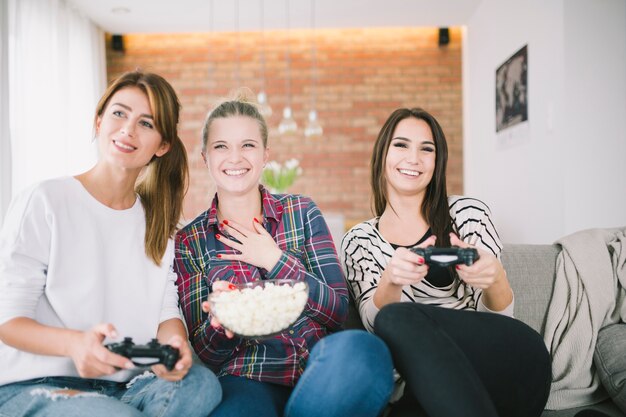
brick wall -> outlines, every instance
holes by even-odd
[[[347,226],[371,217],[369,181],[369,163],[371,150],[378,132],[387,116],[397,107],[421,106],[433,113],[444,127],[449,144],[449,193],[462,193],[462,137],[461,30],[451,28],[449,46],[438,48],[436,28],[316,30],[318,74],[316,107],[325,132],[322,139],[306,139],[302,133],[289,137],[280,137],[276,129],[286,102],[286,45],[290,50],[292,107],[301,133],[309,110],[313,91],[311,79],[311,31],[301,30],[248,33],[133,35],[124,36],[125,52],[114,52],[107,41],[108,78],[113,79],[121,73],[138,67],[161,74],[170,81],[179,94],[183,107],[180,133],[189,154],[191,170],[191,185],[185,201],[185,217],[190,220],[207,207],[214,192],[214,187],[200,156],[200,133],[205,115],[212,106],[240,85],[247,86],[257,92],[262,85],[261,50],[265,50],[266,70],[266,90],[274,113],[268,120],[270,131],[270,158],[282,162],[292,157],[299,157],[304,173],[288,191],[310,195],[325,213],[340,212],[345,216]]]

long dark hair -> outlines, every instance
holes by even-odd
[[[431,114],[420,108],[401,108],[396,110],[391,114],[382,127],[374,146],[371,161],[371,174],[370,183],[373,194],[373,209],[376,216],[381,216],[388,204],[387,185],[387,180],[385,172],[385,163],[393,134],[400,121],[412,117],[425,122],[429,125],[434,139],[436,151],[435,169],[432,179],[427,187],[424,200],[421,209],[421,214],[428,223],[432,232],[437,237],[436,246],[445,247],[450,245],[449,233],[454,231],[450,214],[446,186],[446,171],[448,152],[446,139],[443,131],[439,123]]]
[[[125,73],[111,83],[100,100],[96,108],[95,120],[102,116],[112,96],[119,90],[129,87],[136,87],[142,90],[148,98],[156,129],[161,134],[162,140],[170,145],[169,150],[160,157],[153,157],[135,187],[136,192],[140,195],[146,218],[145,247],[146,254],[153,260],[156,265],[160,264],[167,247],[168,239],[172,237],[176,231],[181,217],[184,196],[188,185],[188,164],[186,151],[182,142],[178,135],[178,125],[181,106],[174,89],[166,80],[157,74],[138,71]]]

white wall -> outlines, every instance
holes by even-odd
[[[626,225],[626,0],[566,0],[565,5],[565,65],[564,130],[564,153],[568,176],[564,184],[565,194],[565,231],[597,226],[604,227]],[[570,144],[569,137],[574,139]]]
[[[483,0],[467,24],[464,49],[464,168],[465,194],[483,199],[491,208],[503,242],[548,243],[582,228],[626,225],[626,3],[622,0],[530,0],[523,2],[508,0]],[[495,131],[495,70],[523,45],[528,45],[528,83],[529,111],[528,133],[511,142],[500,142]]]

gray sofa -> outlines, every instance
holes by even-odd
[[[505,246],[502,256],[502,261],[515,294],[515,316],[540,333],[543,331],[548,307],[550,300],[554,281],[556,258],[560,250],[557,245],[534,245],[513,244]],[[611,400],[607,400],[602,403],[591,406],[555,411],[546,410],[541,417],[569,417],[573,416],[582,409],[594,409],[603,412],[612,417],[626,417],[615,405]],[[350,312],[346,328],[362,328],[358,313],[351,303]]]

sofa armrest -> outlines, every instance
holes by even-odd
[[[544,245],[512,244],[505,245],[502,254],[502,262],[515,295],[515,317],[528,325],[543,335],[544,326],[548,308],[552,294],[554,283],[556,258],[561,249],[556,245]]]

